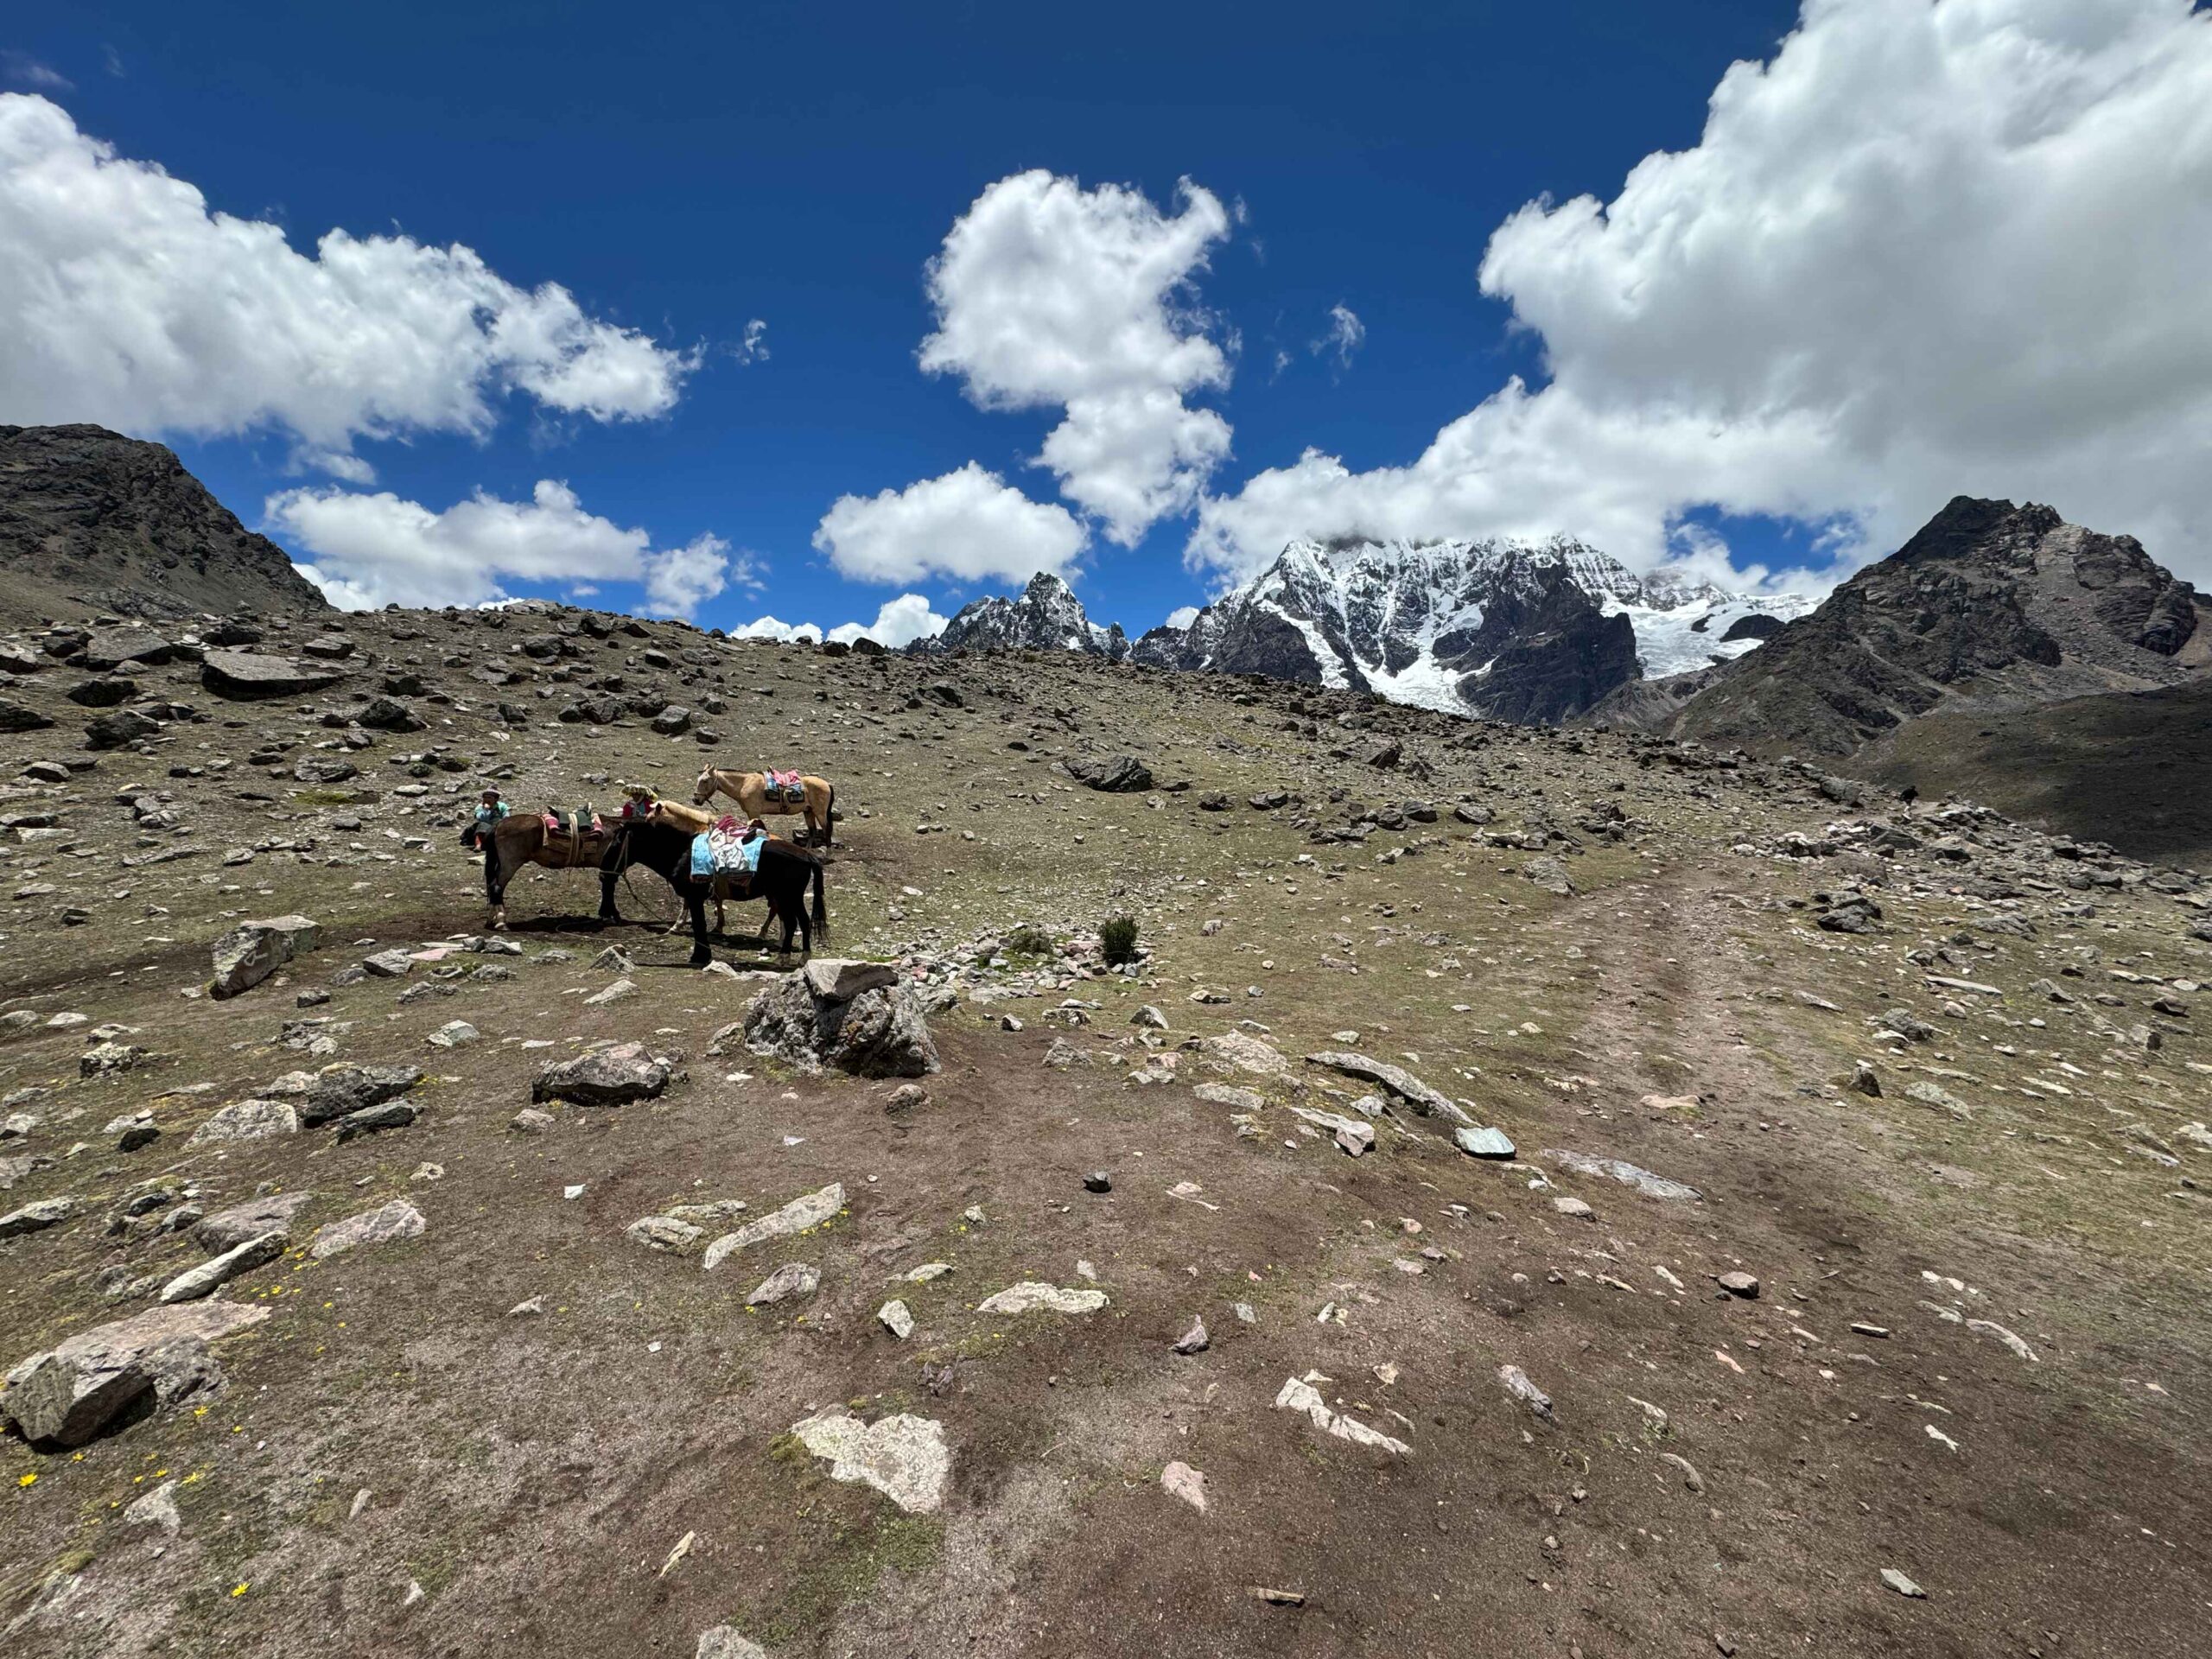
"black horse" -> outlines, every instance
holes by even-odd
[[[601,866],[604,914],[613,911],[613,886],[620,874],[634,865],[652,869],[668,881],[688,907],[694,941],[690,966],[704,968],[711,962],[703,907],[719,878],[694,878],[690,873],[691,833],[644,821],[625,824]],[[784,842],[772,840],[765,844],[747,897],[766,900],[772,918],[783,921],[781,955],[789,957],[795,931],[801,937],[803,951],[810,954],[817,934],[826,943],[830,937],[824,904],[823,863],[820,858]]]

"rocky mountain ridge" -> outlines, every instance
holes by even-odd
[[[1847,755],[1913,719],[1939,711],[2019,709],[2066,698],[2183,684],[2212,666],[2212,629],[2201,628],[2202,601],[2128,536],[2107,535],[2065,522],[2051,506],[1958,496],[1894,554],[1857,572],[1809,614],[1783,630],[1758,656],[1675,681],[1626,688],[1594,712],[1592,721],[1760,749]]]
[[[94,424],[35,427],[0,425],[0,614],[13,619],[77,616],[96,611],[154,620],[173,620],[197,613],[309,613],[330,609],[321,593],[296,572],[285,551],[267,538],[250,531],[164,446],[127,437]]]
[[[1063,580],[1040,572],[1019,599],[987,598],[965,607],[939,637],[913,647],[920,652],[1018,649],[1067,650],[1174,671],[1238,673],[1375,693],[1414,707],[1532,723],[1560,723],[1634,680],[1736,659],[1813,606],[1802,594],[1741,595],[1675,572],[1640,576],[1605,554],[1567,537],[1544,542],[1294,542],[1262,575],[1209,606],[1186,625],[1156,626],[1131,644],[1118,626],[1099,628]]]

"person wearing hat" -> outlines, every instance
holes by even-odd
[[[482,791],[471,823],[463,836],[464,844],[473,849],[480,849],[499,823],[508,816],[509,809],[497,787],[488,787]]]

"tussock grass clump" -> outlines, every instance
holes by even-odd
[[[1108,920],[1100,927],[1100,939],[1103,961],[1109,967],[1116,967],[1135,961],[1138,956],[1138,927],[1134,917],[1123,915]]]

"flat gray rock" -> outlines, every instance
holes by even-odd
[[[891,986],[898,982],[897,969],[890,964],[840,958],[814,958],[808,961],[801,971],[810,990],[818,998],[847,1002],[864,990]]]
[[[1306,1054],[1307,1062],[1323,1065],[1346,1076],[1376,1084],[1410,1105],[1420,1116],[1440,1116],[1463,1125],[1476,1127],[1466,1113],[1446,1096],[1396,1065],[1357,1052],[1344,1051],[1325,1051]]]
[[[715,1240],[706,1249],[702,1265],[710,1272],[731,1254],[772,1238],[791,1236],[820,1225],[834,1217],[842,1209],[846,1196],[841,1182],[833,1184],[793,1200],[771,1214]]]
[[[310,1256],[321,1261],[355,1249],[419,1236],[427,1229],[426,1218],[409,1201],[396,1198],[378,1208],[327,1224],[318,1230],[309,1248]]]
[[[779,1268],[753,1289],[746,1299],[747,1306],[768,1306],[795,1298],[811,1296],[820,1287],[820,1273],[817,1268],[805,1263],[789,1263]]]
[[[1632,1187],[1648,1196],[1666,1200],[1701,1199],[1701,1194],[1693,1187],[1656,1174],[1630,1162],[1573,1150],[1544,1149],[1537,1155],[1583,1175],[1608,1179]]]
[[[262,1099],[247,1099],[226,1104],[199,1127],[188,1139],[188,1146],[252,1141],[280,1135],[297,1133],[301,1127],[298,1115],[292,1106],[283,1102]]]
[[[230,1280],[274,1260],[283,1252],[289,1243],[289,1234],[277,1230],[251,1239],[172,1279],[159,1293],[158,1300],[165,1305],[197,1300],[207,1296]]]
[[[1478,1158],[1510,1160],[1516,1155],[1515,1145],[1503,1131],[1495,1128],[1471,1128],[1464,1126],[1454,1129],[1453,1142],[1464,1153]]]
[[[991,1295],[977,1305],[977,1312],[1013,1316],[1040,1309],[1068,1314],[1078,1314],[1096,1311],[1109,1305],[1107,1294],[1095,1289],[1064,1288],[1039,1281],[1020,1281]]]
[[[193,1227],[193,1238],[203,1248],[214,1252],[226,1251],[271,1231],[288,1231],[297,1211],[315,1197],[311,1192],[301,1191],[264,1195],[204,1217]]]
[[[830,1460],[832,1479],[869,1484],[908,1513],[930,1513],[938,1510],[951,1463],[940,1422],[905,1414],[885,1417],[871,1426],[838,1408],[794,1424],[791,1433],[816,1456]]]

